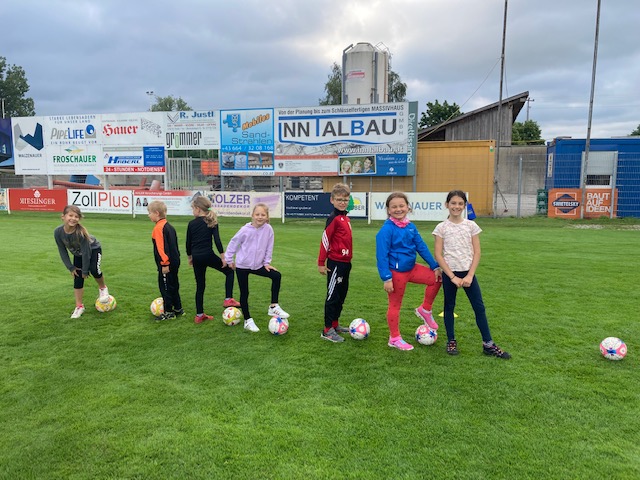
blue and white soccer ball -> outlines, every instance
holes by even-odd
[[[370,327],[367,321],[361,318],[358,318],[353,320],[350,324],[349,328],[349,332],[352,338],[357,340],[361,340],[365,339],[369,336],[370,332]]]
[[[437,331],[430,328],[428,325],[422,324],[417,329],[415,333],[416,340],[423,345],[432,345],[436,342],[437,338]]]

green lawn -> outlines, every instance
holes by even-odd
[[[181,292],[187,316],[171,322],[154,322],[148,307],[158,295],[150,235],[153,224],[143,217],[87,215],[84,224],[103,244],[103,268],[108,287],[119,303],[116,311],[100,314],[91,305],[98,287],[88,278],[85,302],[89,308],[81,319],[69,319],[74,306],[71,278],[59,260],[52,232],[60,222],[59,213],[0,213],[0,425],[0,479],[415,479],[537,479],[640,478],[640,387],[637,349],[639,337],[640,220],[575,222],[547,219],[481,219],[483,256],[478,273],[495,342],[514,356],[510,362],[484,356],[469,302],[460,294],[456,327],[460,356],[446,355],[444,325],[435,346],[419,346],[411,337],[420,321],[412,314],[422,295],[419,285],[407,288],[400,329],[417,348],[406,353],[387,348],[386,299],[375,265],[375,234],[381,224],[353,220],[355,258],[343,324],[361,316],[371,323],[371,338],[334,344],[320,340],[326,279],[317,273],[316,260],[324,220],[272,221],[277,236],[273,264],[284,273],[280,303],[291,315],[289,333],[279,338],[267,333],[269,281],[252,275],[250,304],[261,333],[253,334],[222,324],[223,274],[210,270],[204,308],[217,321],[193,324],[195,284],[183,248],[188,217],[170,217],[182,245]],[[622,337],[630,352],[621,363],[605,360],[597,346],[607,336]],[[246,219],[221,218],[221,232],[225,245]],[[432,222],[418,224],[426,241],[432,248]],[[442,293],[434,310],[442,311]]]

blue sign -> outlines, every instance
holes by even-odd
[[[286,217],[313,218],[326,217],[332,212],[334,208],[330,201],[331,197],[331,193],[285,193],[284,212]]]
[[[165,167],[165,152],[163,146],[149,146],[147,147],[143,147],[143,152],[144,166],[151,167]]]

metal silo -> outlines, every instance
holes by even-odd
[[[388,82],[389,52],[376,47],[367,42],[359,42],[355,46],[351,45],[343,51],[342,68],[342,104],[348,104],[388,103]]]

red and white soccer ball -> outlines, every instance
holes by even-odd
[[[627,347],[625,343],[620,339],[616,337],[606,337],[600,344],[600,351],[604,357],[610,360],[622,360],[626,356],[627,352]]]
[[[222,319],[224,323],[228,326],[232,326],[236,325],[242,321],[243,317],[241,310],[235,307],[228,307],[223,311],[222,315]]]
[[[436,342],[437,338],[437,331],[432,329],[428,325],[423,324],[418,327],[415,333],[416,340],[423,345],[432,345]]]
[[[109,295],[108,300],[107,302],[102,303],[98,297],[95,302],[95,307],[98,311],[102,313],[114,310],[116,308],[117,304],[116,299],[111,295]]]
[[[349,332],[352,338],[358,340],[364,340],[369,336],[370,332],[370,327],[367,321],[361,318],[358,318],[353,320],[350,324],[349,328]]]
[[[268,326],[269,331],[274,335],[278,336],[279,335],[283,335],[287,332],[289,327],[289,323],[287,319],[276,316],[273,316],[270,320]]]
[[[150,306],[150,310],[153,315],[157,317],[158,316],[162,315],[164,312],[164,305],[162,297],[159,297],[152,301],[152,302]]]

